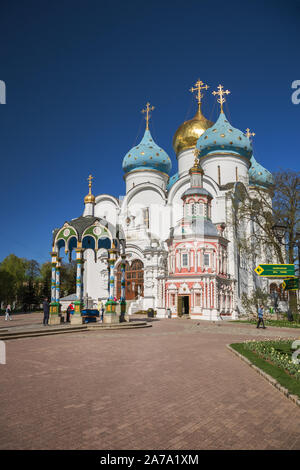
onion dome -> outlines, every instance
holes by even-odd
[[[252,145],[248,137],[241,131],[233,127],[228,120],[223,112],[221,112],[219,117],[215,124],[211,127],[198,139],[196,148],[199,150],[199,158],[217,152],[227,154],[225,153],[235,154],[250,159],[252,155]]]
[[[198,139],[205,131],[213,125],[213,122],[210,121],[202,114],[200,106],[198,104],[198,110],[194,117],[190,120],[184,122],[177,130],[174,136],[173,141],[173,148],[176,154],[177,155],[183,151],[195,147]]]
[[[84,201],[85,205],[87,203],[95,203],[95,196],[91,193],[92,183],[92,179],[95,178],[91,175],[90,174],[88,178],[89,184],[89,191],[88,195],[85,196]]]
[[[253,155],[252,156],[250,162],[251,162],[251,166],[249,170],[249,185],[252,186],[256,186],[264,188],[268,188],[274,185],[274,180],[272,175],[269,171],[256,161]]]
[[[171,177],[170,178],[166,188],[168,192],[174,184],[178,181],[179,177],[178,172],[176,173]]]
[[[146,128],[143,138],[139,144],[131,149],[125,156],[123,160],[123,169],[125,173],[127,173],[136,170],[156,170],[167,174],[171,171],[172,165],[171,161],[169,157],[166,152],[155,143],[149,130]]]
[[[177,155],[183,151],[195,147],[198,139],[205,131],[213,125],[213,123],[204,117],[201,111],[201,106],[203,95],[201,90],[206,90],[210,87],[204,84],[199,78],[194,86],[189,91],[193,93],[196,92],[196,97],[198,104],[198,109],[196,115],[190,120],[183,123],[177,130],[174,136],[173,141],[173,147],[176,154]]]

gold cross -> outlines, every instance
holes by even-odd
[[[90,174],[87,180],[89,181],[89,194],[91,194],[92,182],[92,180],[95,178],[91,175]]]
[[[209,86],[205,84],[199,79],[198,80],[193,88],[192,86],[189,91],[193,93],[195,91],[197,92],[196,97],[198,103],[199,108],[201,104],[201,98],[202,100],[203,95],[201,92],[201,90],[205,89],[206,91],[209,87]]]
[[[141,111],[143,114],[146,113],[145,120],[146,118],[146,130],[149,130],[149,120],[151,116],[150,113],[152,111],[156,108],[153,106],[150,107],[150,103],[148,102],[147,101],[146,108]]]
[[[216,100],[220,103],[221,107],[221,113],[223,113],[223,104],[226,100],[224,96],[226,94],[230,94],[230,91],[228,90],[223,90],[223,86],[221,85],[218,86],[218,91],[213,91],[212,94],[214,95],[218,95],[221,97]]]
[[[246,137],[250,140],[251,137],[257,135],[253,132],[251,133],[249,128],[247,128],[246,131],[245,136],[246,134]]]

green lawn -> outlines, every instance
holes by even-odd
[[[230,345],[234,349],[249,360],[256,366],[275,379],[284,387],[287,388],[290,394],[297,395],[300,399],[300,384],[299,380],[294,379],[291,375],[287,374],[284,370],[268,362],[262,358],[252,351],[245,347],[244,343],[235,343]],[[287,353],[291,353],[288,351],[288,347],[284,346],[282,352]]]
[[[300,323],[293,321],[294,322],[290,322],[286,320],[279,320],[273,319],[271,320],[264,320],[265,325],[268,326],[282,327],[291,328],[300,328]],[[257,320],[232,320],[233,322],[240,323],[256,324],[257,322]]]

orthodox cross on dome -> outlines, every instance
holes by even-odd
[[[150,112],[154,110],[155,108],[154,106],[150,106],[150,103],[148,102],[147,101],[146,108],[141,111],[143,114],[146,113],[145,120],[146,118],[146,130],[149,130],[149,120],[151,116]]]
[[[87,180],[89,181],[89,194],[91,194],[92,182],[92,180],[95,178],[91,175],[90,174]]]
[[[219,95],[219,98],[216,100],[220,103],[221,107],[221,113],[223,113],[223,104],[226,100],[224,96],[226,94],[230,94],[230,91],[228,90],[223,90],[224,87],[221,85],[218,86],[218,91],[213,91],[212,94],[215,95]]]
[[[245,133],[246,137],[250,140],[253,140],[251,139],[252,135],[254,137],[256,134],[254,132],[250,132],[250,130],[251,129],[247,128]]]
[[[192,86],[189,91],[193,93],[193,92],[197,92],[195,96],[198,102],[198,108],[200,109],[203,96],[203,95],[201,92],[201,90],[205,89],[206,91],[209,87],[209,86],[205,84],[199,79],[198,80],[195,84],[193,88]]]

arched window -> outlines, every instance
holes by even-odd
[[[134,260],[131,265],[127,261],[125,267],[125,296],[126,300],[132,300],[138,297],[144,295],[144,266],[142,261],[138,260]],[[116,274],[117,282],[117,286],[116,290],[118,300],[121,296],[121,275],[122,277],[121,268],[121,263],[119,263],[117,267],[117,276]]]

